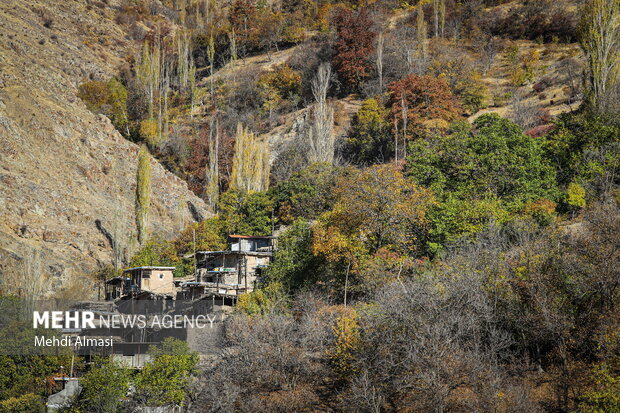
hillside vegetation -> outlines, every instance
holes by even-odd
[[[233,315],[226,320],[220,356],[200,363],[185,346],[171,341],[172,355],[158,354],[144,371],[131,374],[102,360],[83,370],[85,390],[71,411],[129,411],[139,406],[184,406],[188,411],[515,412],[619,412],[620,348],[618,298],[620,282],[620,127],[617,116],[620,106],[620,4],[615,0],[553,1],[452,0],[316,1],[111,0],[88,2],[80,15],[100,15],[96,45],[86,45],[101,73],[75,74],[61,87],[86,121],[103,123],[115,141],[106,154],[125,147],[131,161],[116,171],[132,176],[131,186],[110,187],[110,194],[131,192],[131,248],[119,255],[115,236],[108,237],[115,256],[100,260],[99,276],[110,277],[127,265],[175,265],[177,276],[192,276],[192,251],[224,249],[227,234],[279,235],[278,249],[260,288],[241,297]],[[63,360],[49,359],[21,379],[20,361],[7,357],[1,404],[38,403],[42,378],[53,373]],[[68,7],[58,4],[27,14],[52,31],[57,22],[47,13]],[[194,194],[171,192],[161,181],[187,186]],[[156,231],[168,215],[177,223],[172,231]],[[37,121],[23,119],[0,123],[4,129]],[[26,146],[14,153],[36,158]],[[28,116],[20,109],[7,118]]]

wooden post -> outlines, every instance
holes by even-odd
[[[197,266],[196,247],[196,232],[194,227],[193,232],[193,251],[194,263],[194,267],[195,279],[197,279]]]
[[[240,284],[241,282],[241,259],[243,258],[238,258],[237,260],[237,264],[238,280],[237,284]]]
[[[247,271],[247,256],[244,256],[244,268],[245,286],[245,292],[247,293],[248,288]]]
[[[348,284],[349,272],[351,264],[350,260],[347,267],[347,269],[345,278],[345,282],[344,301],[344,307],[348,306],[347,305],[347,296]]]

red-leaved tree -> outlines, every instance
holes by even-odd
[[[341,79],[349,90],[355,90],[359,87],[360,83],[370,75],[372,68],[371,56],[374,52],[374,40],[377,34],[372,30],[373,22],[369,17],[365,9],[358,12],[354,12],[349,9],[341,9],[335,17],[334,22],[337,34],[337,40],[335,45],[336,53],[333,58],[332,63]]]

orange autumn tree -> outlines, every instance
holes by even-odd
[[[426,75],[425,76],[411,75],[392,83],[388,87],[390,95],[388,104],[391,109],[391,114],[400,133],[406,140],[425,135],[428,130],[437,129],[446,129],[449,123],[460,117],[461,109],[456,98],[452,93],[449,86],[445,80]]]

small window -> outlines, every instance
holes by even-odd
[[[164,279],[164,274],[162,273],[160,273],[159,276],[160,279]]]

